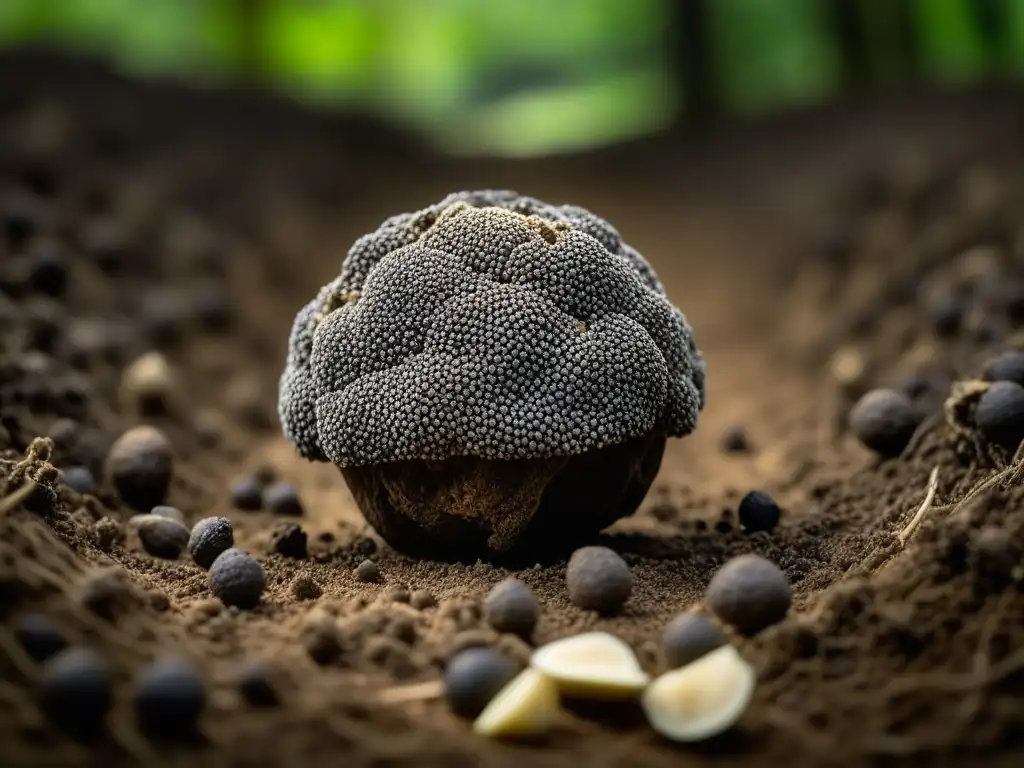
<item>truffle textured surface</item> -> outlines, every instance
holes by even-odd
[[[1001,446],[1010,451],[1015,451],[1024,436],[1024,387],[1010,381],[996,381],[983,393],[978,402],[975,413],[976,425],[986,439]]]
[[[226,605],[246,609],[255,607],[259,602],[266,584],[266,578],[262,567],[258,561],[246,552],[233,548],[225,551],[219,555],[210,567],[209,580],[212,592]]]
[[[671,437],[692,432],[704,400],[704,364],[683,314],[672,305],[649,264],[606,222],[580,207],[551,205],[508,191],[459,192],[422,211],[394,216],[353,245],[339,275],[297,314],[291,335],[286,369],[280,383],[279,414],[286,435],[306,458],[353,467],[385,462],[471,456],[492,459],[519,459],[570,456],[644,435],[660,423]]]
[[[219,555],[233,546],[234,542],[233,529],[231,521],[223,517],[209,517],[200,520],[193,526],[187,543],[188,551],[196,563],[204,568],[210,568]]]

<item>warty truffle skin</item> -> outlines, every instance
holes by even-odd
[[[338,276],[298,313],[291,333],[287,363],[280,382],[279,413],[286,436],[305,458],[354,467],[407,460],[442,460],[457,456],[507,460],[572,456],[641,436],[658,427],[671,437],[691,433],[704,402],[704,364],[684,315],[669,302],[652,268],[607,222],[577,206],[554,206],[509,191],[458,192],[421,211],[394,216],[353,244]]]

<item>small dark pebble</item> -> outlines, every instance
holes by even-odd
[[[206,688],[200,675],[191,664],[179,659],[165,659],[156,661],[141,671],[135,682],[133,703],[140,731],[151,740],[163,743],[188,743],[195,740],[199,721],[207,702]]]
[[[263,505],[263,491],[259,482],[254,477],[244,477],[235,481],[232,487],[232,502],[235,508],[247,511],[256,511],[261,509]]]
[[[355,576],[360,582],[367,583],[375,583],[381,581],[381,575],[379,567],[376,563],[370,560],[364,560],[355,570]]]
[[[1024,352],[1013,350],[1001,354],[986,363],[983,370],[983,379],[987,381],[1008,381],[1024,385]]]
[[[159,505],[154,507],[150,510],[150,514],[174,520],[184,525],[185,519],[184,513],[179,509],[175,507],[166,505]]]
[[[232,548],[221,553],[212,564],[209,571],[209,581],[213,594],[227,606],[248,609],[255,607],[259,602],[266,584],[265,574],[259,562],[249,554],[241,550]]]
[[[988,441],[1001,446],[1009,451],[1015,451],[1024,436],[1024,387],[1010,381],[996,381],[979,398],[975,412],[975,421],[979,430]]]
[[[791,589],[785,574],[773,563],[760,555],[744,554],[735,557],[728,561],[715,573],[705,592],[705,601],[714,614],[746,636],[752,636],[764,629],[783,620],[788,612],[791,601]]]
[[[630,596],[633,586],[633,577],[629,567],[619,555],[607,547],[589,546],[577,549],[569,559],[566,574],[566,581],[570,598],[575,605],[586,610],[592,610],[604,615],[611,615],[618,612]]]
[[[110,551],[114,546],[123,542],[124,538],[124,532],[122,527],[119,522],[105,515],[93,525],[92,530],[93,538],[98,548],[105,552]]]
[[[867,448],[882,456],[890,457],[899,455],[907,445],[921,421],[921,414],[905,394],[890,389],[877,389],[868,392],[854,405],[849,414],[849,425],[852,432]]]
[[[497,584],[484,599],[484,615],[489,624],[498,632],[514,634],[527,639],[531,637],[540,616],[540,605],[532,590],[520,580],[510,577]]]
[[[343,648],[338,630],[333,621],[326,619],[315,624],[306,631],[302,639],[303,646],[310,657],[315,663],[321,666],[329,665],[338,659],[343,653]]]
[[[745,531],[752,533],[761,531],[772,532],[781,519],[781,510],[779,506],[770,495],[763,491],[754,490],[746,494],[739,504],[738,515],[740,524]]]
[[[715,623],[707,616],[694,612],[680,614],[666,626],[663,636],[662,645],[664,655],[669,668],[678,668],[693,662],[710,652],[726,644],[727,639]]]
[[[312,578],[306,575],[299,575],[291,582],[291,593],[297,599],[303,601],[314,600],[318,598],[322,595],[322,589]]]
[[[14,636],[18,642],[29,656],[36,662],[42,662],[47,660],[64,650],[68,644],[62,632],[46,615],[31,613],[19,617],[14,624]]]
[[[511,658],[489,647],[473,647],[460,652],[449,661],[444,672],[445,695],[452,712],[458,716],[469,719],[477,717],[500,690],[506,686],[519,672],[519,665]]]
[[[209,569],[218,557],[234,545],[232,522],[225,517],[208,517],[200,520],[193,526],[187,546],[189,553],[198,566]]]
[[[296,489],[291,484],[279,482],[268,486],[264,493],[264,500],[268,508],[275,514],[293,516],[299,516],[303,514],[303,507]]]
[[[271,548],[274,553],[294,559],[305,559],[308,555],[308,537],[305,531],[297,523],[287,522],[276,525],[271,533]]]
[[[171,444],[163,432],[151,426],[138,426],[130,429],[120,436],[111,447],[106,460],[106,470],[121,498],[131,508],[141,511],[147,511],[165,501],[172,477],[173,461]]]
[[[264,662],[248,662],[239,671],[236,678],[237,687],[243,698],[249,705],[258,708],[272,708],[280,705],[281,699],[273,680],[271,670]]]
[[[722,434],[721,441],[721,447],[724,452],[729,454],[744,453],[750,452],[752,448],[749,438],[745,429],[741,426],[736,425],[729,428]]]
[[[930,308],[930,315],[933,328],[939,337],[948,338],[956,335],[960,329],[964,315],[962,303],[956,296],[944,295],[936,299]]]
[[[41,707],[48,720],[62,732],[74,739],[83,742],[97,741],[104,733],[106,716],[113,702],[112,677],[106,664],[91,650],[84,648],[69,648],[52,657],[44,667],[40,681]]]
[[[61,472],[61,476],[65,484],[74,491],[80,494],[94,495],[98,490],[98,485],[94,475],[87,467],[81,466],[74,466],[65,468]]]
[[[422,610],[433,607],[437,605],[436,597],[428,591],[420,589],[413,591],[410,597],[410,605],[417,610]]]
[[[175,560],[190,542],[190,530],[182,523],[169,517],[151,514],[136,516],[133,521],[137,527],[139,537],[146,551],[153,557]]]

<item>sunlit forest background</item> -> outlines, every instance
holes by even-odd
[[[119,70],[132,75],[169,76],[205,86],[254,85],[329,108],[370,112],[419,131],[444,150],[462,153],[539,154],[632,138],[707,119],[757,114],[844,97],[852,93],[894,90],[923,84],[946,87],[1024,77],[1024,0],[0,0],[0,46],[47,47],[104,59]]]

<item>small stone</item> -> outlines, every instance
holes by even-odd
[[[180,659],[157,660],[142,671],[135,682],[133,701],[137,721],[140,731],[151,740],[163,743],[188,743],[196,738],[199,720],[207,704],[206,688],[201,677],[192,665]]]
[[[567,697],[603,701],[635,699],[651,680],[643,670],[632,648],[622,640],[605,632],[596,631],[581,634],[552,642],[534,651],[531,657],[531,666],[554,680],[560,692]]]
[[[301,526],[295,523],[288,522],[279,524],[271,531],[271,547],[272,551],[285,557],[296,559],[305,559],[308,555],[308,536]]]
[[[358,581],[365,583],[378,583],[381,579],[381,575],[379,567],[374,561],[368,560],[364,560],[355,570],[355,575]]]
[[[536,597],[529,587],[517,579],[510,577],[496,585],[490,592],[484,602],[484,614],[487,621],[498,632],[514,634],[524,638],[530,638],[540,617],[540,606]]]
[[[133,412],[145,416],[161,415],[170,411],[173,398],[177,387],[176,378],[167,360],[160,352],[150,351],[137,359],[126,368],[122,376],[120,393],[123,406]]]
[[[254,477],[244,477],[239,479],[233,484],[231,492],[232,496],[232,502],[235,508],[247,511],[256,511],[261,509],[263,505],[263,491],[261,485]]]
[[[296,490],[291,484],[279,482],[271,485],[264,491],[264,500],[268,508],[275,514],[293,516],[299,516],[303,514],[303,506]]]
[[[687,665],[725,644],[727,639],[715,623],[705,615],[689,611],[678,616],[667,625],[663,635],[662,648],[667,664],[671,669]]]
[[[171,518],[152,514],[136,516],[133,520],[144,548],[151,556],[172,560],[176,559],[189,543],[190,537],[189,529],[182,523]]]
[[[171,481],[173,469],[173,457],[171,444],[162,431],[150,426],[139,426],[130,429],[121,435],[111,447],[106,459],[106,471],[122,499],[128,506],[139,511],[146,511],[164,503]]]
[[[586,610],[593,610],[605,616],[617,613],[630,596],[633,585],[633,577],[628,565],[617,553],[605,547],[587,546],[575,551],[569,561],[566,573],[566,581],[570,598],[575,605]]]
[[[858,440],[868,448],[881,456],[890,457],[899,455],[907,445],[921,421],[921,414],[905,394],[890,389],[876,389],[865,393],[849,412],[849,425],[852,432]]]
[[[724,646],[683,667],[667,672],[653,681],[642,696],[641,703],[648,720],[654,729],[663,736],[677,742],[693,742],[705,740],[726,731],[737,722],[749,706],[756,684],[756,672],[732,646]]]
[[[460,652],[449,661],[444,672],[445,695],[452,712],[460,717],[472,719],[478,717],[491,700],[521,671],[515,661],[489,647],[473,647]]]
[[[558,688],[549,678],[533,669],[527,668],[520,673],[494,696],[473,723],[473,732],[490,737],[524,737],[541,735],[549,731],[557,721],[561,711]]]
[[[705,592],[705,600],[708,606],[721,620],[737,629],[743,635],[752,636],[785,618],[791,603],[791,588],[785,575],[774,563],[756,554],[745,554],[734,557],[723,565],[712,578]]]
[[[343,654],[343,648],[338,630],[334,622],[328,619],[323,619],[311,625],[304,634],[302,641],[307,653],[314,662],[321,666],[326,666],[337,660]]]
[[[433,594],[426,590],[421,589],[413,591],[410,597],[410,605],[417,610],[423,610],[437,606],[437,599]]]
[[[274,683],[272,672],[268,665],[262,662],[248,662],[240,669],[236,677],[236,684],[240,693],[245,701],[251,706],[257,708],[272,708],[280,705],[281,699]]]
[[[979,398],[975,412],[975,422],[982,435],[990,442],[1001,446],[1011,452],[1015,451],[1024,437],[1024,387],[1010,381],[995,381]]]
[[[39,684],[42,710],[52,724],[71,738],[81,742],[92,742],[98,740],[104,733],[106,716],[113,703],[112,677],[106,664],[91,650],[84,648],[69,648],[52,657],[44,667]]]
[[[184,513],[179,509],[175,507],[166,505],[159,505],[154,507],[150,510],[150,514],[174,520],[184,525],[185,519]]]
[[[727,429],[722,435],[720,443],[723,451],[728,454],[749,453],[752,448],[749,438],[745,429],[742,426],[736,425]]]
[[[28,656],[37,662],[44,662],[64,650],[68,644],[66,639],[58,627],[46,615],[32,613],[21,616],[14,624],[13,631],[16,639]]]
[[[98,485],[94,475],[87,467],[81,466],[74,466],[65,468],[61,472],[61,476],[64,484],[79,494],[88,495],[95,495],[98,491]]]
[[[209,569],[221,554],[233,547],[233,527],[231,521],[223,517],[209,517],[200,520],[193,526],[187,545],[189,554],[200,567]]]
[[[1024,351],[1011,350],[1001,354],[986,363],[983,370],[983,379],[987,381],[1010,381],[1024,386]]]
[[[932,326],[939,337],[948,338],[956,335],[960,329],[964,315],[962,303],[955,295],[943,295],[936,299],[930,308]]]
[[[740,524],[746,532],[753,533],[762,531],[771,533],[777,525],[781,517],[781,509],[771,496],[765,492],[756,490],[747,493],[741,501],[738,510],[738,517]]]
[[[263,568],[257,560],[244,551],[232,548],[221,553],[212,564],[209,571],[209,581],[212,593],[227,606],[248,609],[255,607],[260,601],[266,582]]]
[[[322,589],[311,577],[304,575],[299,575],[292,581],[291,588],[292,595],[297,599],[303,601],[314,600],[318,598],[322,595]]]

